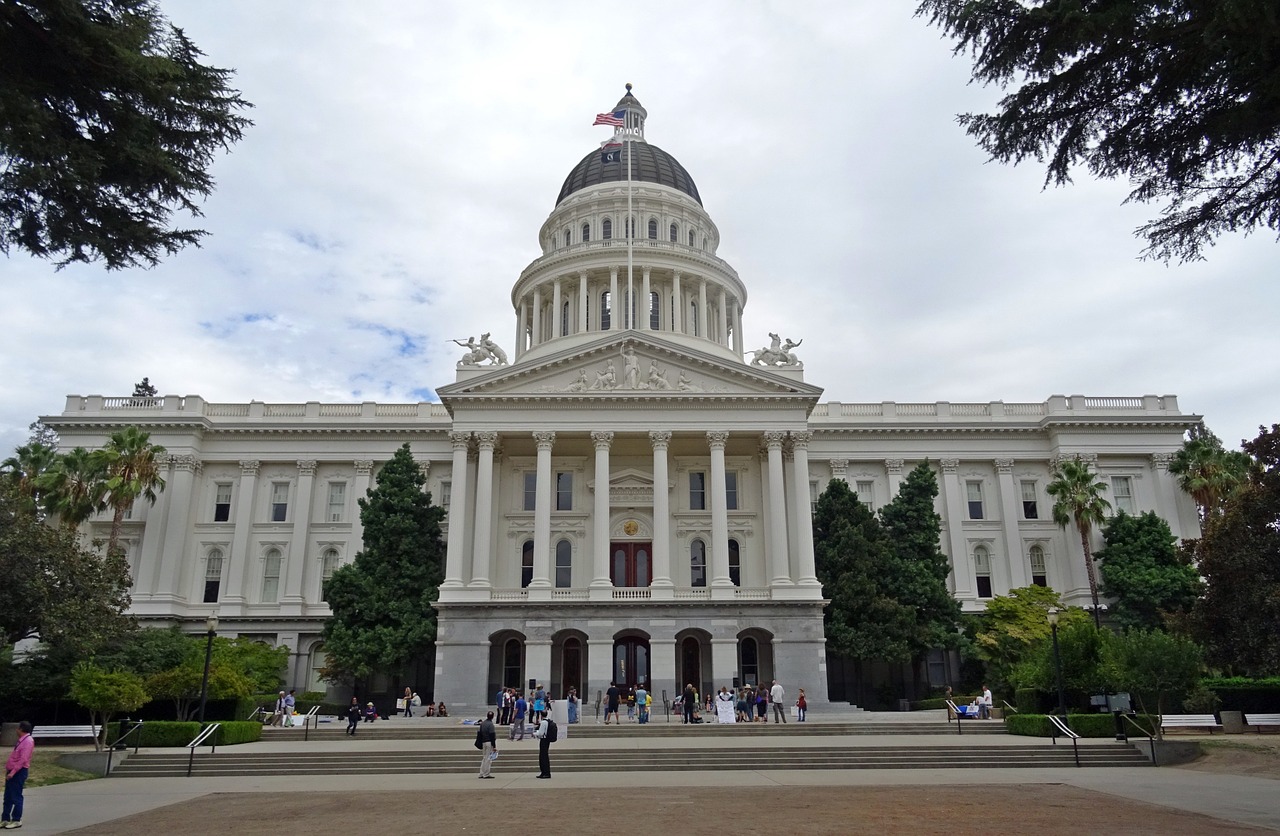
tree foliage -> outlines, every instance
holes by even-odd
[[[1280,587],[1280,423],[1243,445],[1258,465],[1248,482],[1226,501],[1223,512],[1207,521],[1202,538],[1192,544],[1199,570],[1207,582],[1206,592],[1194,609],[1192,622],[1195,635],[1204,646],[1209,662],[1239,675],[1266,676],[1280,673]]]
[[[158,391],[155,386],[151,384],[148,377],[144,377],[141,381],[135,384],[133,390],[132,397],[137,398],[152,399],[158,397]]]
[[[0,588],[0,632],[6,645],[35,636],[48,643],[89,653],[107,640],[132,628],[132,620],[124,614],[130,602],[128,591],[130,580],[126,561],[118,555],[100,556],[82,548],[73,532],[48,526],[23,509],[23,504],[10,487],[0,488]]]
[[[1195,260],[1221,233],[1266,228],[1280,230],[1280,40],[1280,19],[1273,0],[1176,0],[1115,3],[1051,2],[1044,0],[922,0],[916,10],[956,40],[955,52],[972,54],[974,81],[1014,89],[1001,100],[996,114],[963,114],[958,121],[995,160],[1016,163],[1029,159],[1047,163],[1046,183],[1065,184],[1079,165],[1100,178],[1127,178],[1132,188],[1128,201],[1163,204],[1159,216],[1137,230],[1147,241],[1145,256],[1163,260]]]
[[[149,434],[132,425],[112,434],[103,448],[93,454],[100,461],[103,477],[103,505],[113,511],[108,548],[109,553],[116,553],[125,516],[139,499],[154,505],[157,498],[157,491],[165,488],[160,457],[165,453],[165,448],[151,443]]]
[[[1166,521],[1151,511],[1135,516],[1121,512],[1108,521],[1103,531],[1104,548],[1097,553],[1103,581],[1102,592],[1115,601],[1110,612],[1122,628],[1166,629],[1166,615],[1189,613],[1205,586],[1187,554],[1177,548],[1176,540]]]
[[[76,447],[57,458],[38,483],[41,491],[40,501],[45,511],[56,517],[67,530],[74,530],[96,513],[105,508],[105,470],[102,458],[81,447]]]
[[[0,480],[12,486],[21,502],[23,512],[37,515],[43,513],[47,476],[59,460],[55,447],[37,441],[33,441],[16,449],[14,454],[0,463]]]
[[[375,486],[360,502],[364,547],[352,563],[336,570],[323,589],[333,614],[324,627],[323,638],[328,661],[324,675],[332,682],[364,678],[377,671],[393,671],[428,650],[436,635],[435,603],[443,573],[444,546],[440,527],[445,511],[432,505],[423,487],[426,480],[405,443],[379,472]]]
[[[229,149],[251,123],[238,113],[251,105],[228,85],[232,72],[201,63],[202,52],[161,14],[155,0],[14,0],[0,4],[0,252],[16,248],[60,264],[102,260],[109,269],[157,264],[162,254],[172,254],[208,233],[170,226],[175,209],[201,215],[195,200],[211,194],[214,178],[208,173],[217,151]]]
[[[1190,430],[1186,441],[1170,463],[1169,472],[1178,477],[1180,487],[1193,498],[1198,507],[1202,521],[1221,512],[1222,503],[1233,494],[1236,489],[1247,481],[1253,462],[1245,452],[1226,450],[1217,436],[1201,424]]]
[[[1016,678],[1014,671],[1020,664],[1029,659],[1050,636],[1051,632],[1047,615],[1050,608],[1060,609],[1059,625],[1061,630],[1077,622],[1090,620],[1085,611],[1077,608],[1064,608],[1058,593],[1051,589],[1034,585],[1010,590],[1008,595],[995,597],[988,601],[985,610],[979,618],[974,638],[978,655],[987,662],[989,678],[999,685],[1013,684]]]
[[[1108,690],[1111,685],[1104,662],[1107,647],[1114,634],[1107,630],[1099,630],[1085,612],[1077,609],[1069,612],[1080,614],[1061,620],[1058,630],[1058,657],[1061,662],[1063,689],[1076,695],[1076,705],[1084,702],[1083,697]],[[1050,693],[1057,694],[1057,661],[1054,656],[1051,626],[1044,637],[1031,647],[1024,662],[1016,667],[1011,676],[1016,687],[1032,687]]]
[[[105,743],[106,727],[112,716],[122,713],[135,711],[151,699],[142,680],[137,674],[125,671],[107,671],[88,662],[80,662],[72,672],[71,681],[71,698],[90,712],[91,722],[102,726],[99,738],[95,740],[95,748],[100,751]]]
[[[1107,489],[1107,484],[1097,479],[1089,464],[1077,456],[1073,459],[1064,459],[1059,462],[1052,475],[1052,480],[1046,487],[1046,492],[1055,500],[1052,510],[1053,521],[1064,529],[1070,524],[1074,523],[1080,538],[1093,607],[1096,613],[1099,606],[1099,590],[1090,541],[1092,529],[1103,524],[1111,507],[1109,502],[1101,496]]]
[[[192,720],[198,707],[204,680],[203,657],[188,659],[178,666],[150,675],[146,681],[146,688],[153,699],[166,699],[173,701],[176,720]],[[210,663],[207,696],[213,699],[230,699],[248,696],[255,692],[252,681],[232,666],[220,661]]]
[[[1104,664],[1108,681],[1113,688],[1135,694],[1144,713],[1154,704],[1155,713],[1163,716],[1166,698],[1188,693],[1198,684],[1203,673],[1203,653],[1201,647],[1190,639],[1157,630],[1133,630],[1122,634],[1110,636],[1106,649]]]

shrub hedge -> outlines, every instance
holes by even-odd
[[[1211,677],[1203,680],[1202,685],[1217,694],[1220,700],[1219,709],[1241,711],[1248,713],[1272,713],[1280,711],[1280,677],[1273,677],[1253,679],[1244,677]]]
[[[932,710],[946,708],[946,698],[936,698],[917,701],[911,703],[911,710]],[[971,703],[977,697],[973,696],[955,696],[952,701],[959,705],[963,705]]]
[[[1069,728],[1081,737],[1090,738],[1106,738],[1113,737],[1115,733],[1115,724],[1112,714],[1069,714],[1067,721]],[[1048,716],[1041,714],[1020,714],[1005,717],[1006,729],[1010,734],[1039,737],[1053,737],[1053,727]],[[1145,729],[1152,729],[1155,725],[1154,719],[1151,715],[1136,714],[1128,716]],[[1125,723],[1126,733],[1134,733],[1133,727]]]
[[[136,739],[138,746],[155,748],[170,747],[185,747],[198,736],[202,727],[198,721],[181,722],[177,721],[146,721],[137,736],[129,738],[126,745],[133,746]],[[217,745],[231,745],[261,740],[262,727],[259,722],[227,721],[222,723],[217,735]],[[108,741],[115,741],[120,735],[120,722],[115,722],[109,726]]]

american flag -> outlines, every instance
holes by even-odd
[[[597,114],[592,125],[606,125],[618,127],[624,127],[625,110],[616,110],[618,111]]]

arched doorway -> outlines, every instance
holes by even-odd
[[[677,685],[677,690],[682,692],[686,685],[691,683],[701,694],[703,690],[702,675],[702,650],[701,643],[697,637],[687,636],[680,642],[680,679]]]
[[[585,683],[583,678],[584,664],[583,642],[575,636],[565,639],[561,648],[560,683],[560,691],[555,696],[559,698],[566,694],[571,687],[577,689],[580,696],[585,693]]]
[[[628,689],[643,686],[648,687],[651,675],[649,642],[647,638],[636,636],[619,637],[614,643],[612,680],[625,693]]]

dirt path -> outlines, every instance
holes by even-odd
[[[284,797],[260,793],[216,794],[73,832],[110,836],[217,832],[248,836],[278,836],[282,831],[313,834],[487,834],[533,831],[550,834],[609,832],[723,836],[904,833],[909,834],[1019,833],[1094,834],[1102,831],[1129,834],[1166,834],[1176,832],[1207,834],[1261,833],[1269,831],[1060,785],[938,786],[837,788],[833,787],[652,790],[621,787],[604,795],[597,791],[554,786],[509,790],[498,786],[486,791],[291,793]]]

